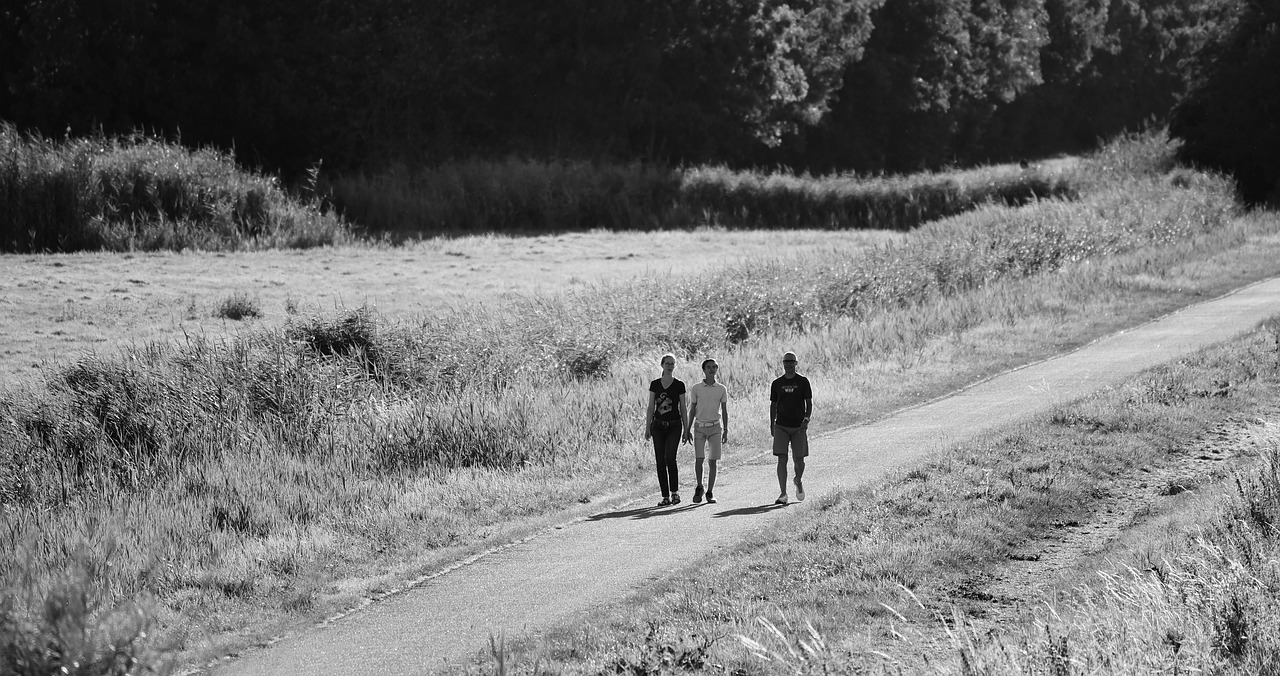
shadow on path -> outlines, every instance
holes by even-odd
[[[728,510],[712,514],[713,518],[721,518],[735,516],[754,515],[766,513],[777,509],[781,509],[788,506],[774,503],[770,503],[762,505]]]
[[[673,508],[667,507],[648,507],[601,513],[588,517],[586,521],[599,521],[609,519],[644,519],[681,513],[689,510],[696,509],[699,505],[690,504]]]

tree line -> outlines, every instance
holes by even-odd
[[[1190,65],[1207,42],[1223,37],[1250,0],[549,0],[535,4],[513,0],[214,0],[17,0],[0,9],[0,117],[44,134],[145,131],[235,150],[243,161],[295,173],[319,160],[340,168],[504,155],[788,166],[807,170],[899,171],[1078,150],[1125,129],[1164,121],[1195,79],[1207,71]]]

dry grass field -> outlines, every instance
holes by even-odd
[[[901,239],[903,234],[872,231],[733,231],[705,228],[696,230],[615,233],[604,231],[525,237],[491,235],[433,239],[398,247],[359,245],[320,249],[235,252],[86,253],[43,255],[0,255],[0,334],[6,337],[0,349],[0,383],[34,376],[45,362],[69,361],[90,350],[109,354],[119,345],[183,339],[184,335],[216,336],[259,323],[278,324],[290,314],[372,306],[384,315],[403,316],[498,300],[509,295],[541,293],[650,276],[681,275],[764,257],[800,257],[835,248],[852,248]],[[239,293],[262,312],[255,320],[232,321],[219,316],[220,304]]]

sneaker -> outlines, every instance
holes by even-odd
[[[678,493],[672,493],[670,503],[673,505],[681,503],[681,499]]]
[[[784,505],[788,504],[788,496],[785,492],[780,494],[780,496],[776,499],[774,504],[780,505]]]
[[[796,483],[796,495],[797,501],[804,501],[805,497],[805,493],[803,488],[800,483]]]
[[[667,506],[672,504],[670,498],[664,496],[657,506],[661,507],[662,506]]]
[[[701,503],[703,499],[704,491],[704,487],[700,484],[696,486],[693,497],[693,503]]]
[[[705,495],[706,501],[708,504],[712,504],[716,503],[716,502],[711,491],[707,491]]]

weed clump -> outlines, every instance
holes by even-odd
[[[222,301],[215,312],[215,316],[236,321],[262,317],[261,303],[244,293],[236,293]]]

